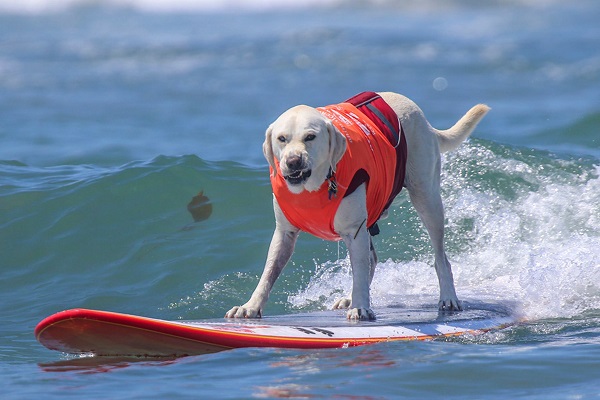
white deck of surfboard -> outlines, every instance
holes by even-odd
[[[464,312],[440,312],[435,306],[410,309],[398,308],[376,309],[377,321],[350,321],[345,318],[345,311],[323,311],[277,316],[266,316],[262,319],[191,321],[179,321],[180,324],[221,332],[276,337],[323,339],[332,338],[364,339],[375,338],[411,338],[445,336],[499,328],[515,323],[516,318],[507,307],[496,304],[466,305]]]

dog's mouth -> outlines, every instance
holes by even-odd
[[[295,171],[292,173],[284,176],[284,179],[289,183],[293,185],[297,185],[302,183],[308,179],[311,175],[312,171],[309,169],[307,170],[299,170]]]

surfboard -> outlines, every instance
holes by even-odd
[[[439,312],[436,307],[375,309],[377,321],[347,321],[344,312],[339,310],[311,312],[278,316],[267,316],[260,319],[218,319],[187,321],[182,320],[172,321],[106,311],[83,309],[72,309],[59,312],[42,320],[35,328],[35,336],[40,343],[49,349],[72,354],[86,354],[100,356],[175,357],[203,354],[244,347],[267,347],[309,349],[344,348],[390,341],[425,340],[469,334],[478,334],[492,330],[505,328],[515,323],[518,319],[506,309],[497,305],[479,305],[460,312]]]

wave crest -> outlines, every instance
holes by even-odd
[[[459,296],[462,300],[517,301],[524,316],[530,319],[571,317],[592,310],[600,310],[600,249],[598,242],[600,231],[600,167],[581,162],[558,159],[539,152],[509,148],[482,141],[473,141],[444,160],[444,199],[446,207],[447,247]],[[379,242],[378,251],[389,259],[378,264],[372,287],[372,301],[375,307],[399,304],[416,305],[428,302],[435,304],[439,292],[430,250],[427,245],[409,255],[401,239],[390,240],[391,230],[402,227],[411,211],[392,216],[391,229],[385,229]],[[324,307],[330,306],[337,297],[349,294],[351,283],[349,259],[320,264],[307,287],[288,299],[297,308],[317,303]],[[419,225],[405,233],[422,239],[426,235]],[[347,291],[340,294],[339,287]]]

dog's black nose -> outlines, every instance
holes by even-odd
[[[288,168],[289,169],[293,171],[301,170],[303,167],[302,157],[298,155],[292,155],[286,159],[286,164]]]

